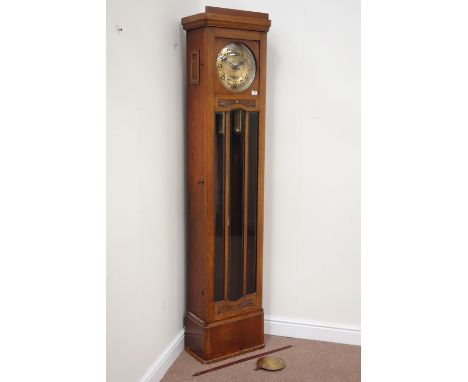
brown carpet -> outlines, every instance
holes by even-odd
[[[233,358],[208,365],[203,365],[185,351],[180,355],[168,371],[162,380],[163,382],[178,381],[208,382],[255,381],[266,381],[270,382],[281,381],[338,382],[355,382],[360,381],[360,346],[355,346],[283,337],[265,335],[265,348]],[[293,345],[293,347],[270,355],[277,356],[286,361],[286,368],[276,372],[261,370],[255,371],[256,359],[251,360],[219,370],[196,377],[192,377],[193,373],[239,359],[277,348],[286,345]]]

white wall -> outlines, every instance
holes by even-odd
[[[180,1],[152,1],[110,0],[108,4],[107,34],[108,38],[108,113],[107,152],[108,174],[107,194],[108,256],[107,291],[107,364],[108,382],[137,381],[182,328],[185,300],[185,244],[184,221],[185,216],[184,169],[184,94],[185,72],[183,67],[185,51],[184,35],[180,25],[181,16],[199,11],[198,5]],[[117,26],[123,29],[120,33]]]
[[[271,18],[276,21],[270,35],[269,98],[266,184],[265,269],[266,280],[265,309],[267,314],[285,316],[309,320],[359,325],[360,321],[360,13],[359,0],[324,0],[320,1],[303,1],[293,13],[289,8],[271,10]],[[292,70],[282,52],[282,46],[292,46],[290,53],[296,70]],[[290,78],[285,84],[280,78]],[[283,32],[291,28],[290,34]]]
[[[360,325],[360,6],[358,0],[223,1],[209,1],[209,5],[268,12],[272,21],[268,49],[264,259],[264,304],[265,314],[307,320]],[[108,5],[108,230],[108,382],[137,381],[182,327],[185,302],[184,163],[184,78],[183,63],[185,34],[180,26],[180,17],[203,11],[205,3],[199,0],[173,1],[109,0]]]

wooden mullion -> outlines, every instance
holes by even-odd
[[[246,268],[247,260],[247,239],[248,217],[248,159],[248,133],[249,129],[248,122],[248,112],[245,112],[244,146],[244,207],[243,242],[243,295],[246,295],[246,274],[247,266]]]
[[[225,241],[225,253],[224,251],[225,258],[224,267],[225,265],[224,273],[224,300],[227,300],[228,286],[228,268],[229,243],[230,233],[229,224],[230,216],[229,211],[230,201],[229,194],[230,186],[229,182],[230,166],[230,115],[228,112],[224,112],[225,134],[225,197],[225,201],[224,205],[225,211],[224,218],[225,216],[225,233],[224,237]]]
[[[259,89],[261,96],[261,111],[259,112],[258,143],[258,178],[257,201],[257,252],[256,265],[257,281],[256,285],[257,297],[257,307],[261,309],[263,298],[263,238],[264,216],[264,176],[265,154],[265,105],[266,83],[266,77],[264,72],[260,74],[260,85]],[[260,44],[260,58],[259,69],[264,71],[266,67],[267,52],[266,51],[267,37],[266,33],[262,33]]]

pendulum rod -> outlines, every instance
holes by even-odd
[[[292,345],[288,345],[282,347],[265,352],[251,356],[247,357],[231,362],[198,372],[192,375],[194,376],[198,376],[204,374],[224,368],[243,362],[253,359],[261,357],[272,353],[287,349],[292,347]]]

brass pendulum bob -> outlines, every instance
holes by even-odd
[[[257,361],[257,366],[255,370],[264,369],[270,371],[277,371],[283,369],[286,365],[283,359],[276,357],[271,356],[267,356],[265,357],[259,358]]]

